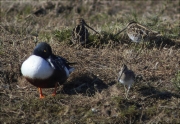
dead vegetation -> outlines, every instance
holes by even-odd
[[[180,123],[180,92],[179,88],[180,82],[180,77],[179,73],[180,67],[180,56],[179,9],[179,1],[151,1],[145,2],[139,1],[135,2],[129,1],[114,1],[110,2],[104,1],[86,1],[78,3],[69,1],[67,2],[36,2],[22,2],[18,1],[14,2],[1,2],[0,47],[0,123],[9,123],[69,123],[115,124],[124,123]],[[75,66],[76,70],[71,75],[68,80],[64,85],[59,87],[58,94],[54,97],[50,96],[53,89],[43,89],[47,98],[40,100],[38,96],[37,88],[28,83],[21,75],[20,68],[22,63],[31,53],[37,41],[33,39],[35,34],[38,34],[38,42],[45,41],[51,45],[54,53],[63,57],[70,61],[79,63]],[[159,31],[163,36],[158,44],[151,43],[147,44],[143,47],[139,44],[131,43],[129,39],[125,33],[114,37],[117,31],[125,26],[128,21],[132,19],[146,25],[155,30]],[[77,16],[82,16],[88,24],[101,33],[101,38],[90,31],[89,41],[85,47],[73,46],[70,40],[71,32],[75,25],[74,21]],[[117,82],[117,74],[123,62],[136,73],[136,82],[130,90],[129,95],[129,100],[124,99],[124,89],[122,85]]]

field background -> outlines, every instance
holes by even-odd
[[[46,1],[1,1],[0,21],[0,104],[0,123],[30,123],[79,124],[116,124],[133,123],[137,124],[142,123],[180,123],[180,28],[180,4],[179,0],[167,1],[162,0],[154,1],[103,1],[99,0],[85,1],[54,1],[50,2]],[[74,66],[76,70],[72,73],[66,83],[58,88],[56,97],[50,96],[54,89],[43,89],[46,98],[40,100],[37,88],[28,83],[21,75],[20,68],[23,61],[30,56],[37,42],[46,41],[51,45],[54,53],[65,58],[71,62],[77,62],[78,64]],[[131,20],[135,20],[151,29],[159,32],[163,36],[158,44],[147,44],[143,47],[139,44],[132,43],[125,32],[121,33],[116,37],[113,36]],[[90,33],[89,41],[86,47],[80,47],[71,43],[71,32],[75,25],[75,19],[78,17],[83,17],[87,23],[101,34],[101,38],[89,29]],[[136,81],[130,90],[129,99],[125,99],[124,94],[124,87],[117,82],[118,73],[123,62],[136,73]]]

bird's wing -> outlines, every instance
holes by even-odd
[[[53,55],[51,55],[48,59],[48,61],[53,68],[60,71],[64,70],[65,67],[69,68],[68,61],[62,57]]]
[[[129,73],[132,77],[134,81],[135,79],[135,75],[133,71],[131,70],[129,70]]]

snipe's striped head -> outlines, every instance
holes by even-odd
[[[87,25],[84,19],[82,18],[77,18],[76,21],[76,25]]]

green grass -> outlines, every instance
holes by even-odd
[[[63,30],[56,30],[53,32],[52,33],[56,40],[60,42],[66,42],[68,44],[72,43],[70,42],[71,38],[72,30],[70,29],[65,29]]]
[[[180,71],[178,71],[175,76],[172,80],[172,81],[178,90],[180,90]]]

